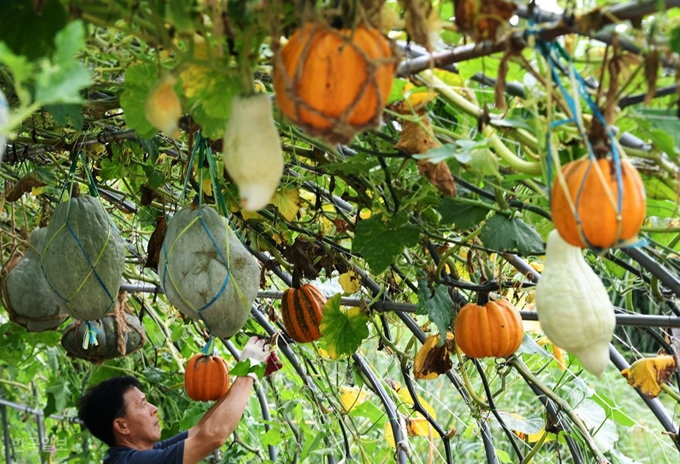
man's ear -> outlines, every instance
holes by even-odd
[[[126,435],[130,433],[129,429],[127,425],[127,421],[123,418],[116,418],[113,422],[113,428],[114,432],[115,432],[122,435]]]

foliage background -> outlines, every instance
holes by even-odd
[[[11,137],[0,170],[4,185],[0,215],[4,263],[15,249],[24,249],[31,228],[47,222],[59,198],[73,152],[83,151],[106,206],[129,245],[125,282],[155,288],[159,277],[146,264],[148,244],[158,218],[188,203],[200,187],[194,181],[182,203],[182,186],[198,128],[212,142],[232,224],[262,264],[262,291],[281,291],[289,286],[293,265],[305,268],[304,277],[332,295],[361,300],[360,310],[343,310],[336,296],[325,310],[334,321],[324,340],[304,347],[279,339],[285,369],[259,386],[233,438],[212,461],[285,462],[391,462],[445,462],[447,439],[457,462],[518,462],[533,457],[538,462],[593,462],[598,457],[615,462],[672,462],[677,459],[676,427],[668,432],[612,364],[601,380],[581,370],[577,359],[569,357],[564,371],[537,327],[528,323],[523,345],[515,360],[455,361],[448,377],[416,382],[410,365],[425,336],[449,325],[462,301],[474,301],[479,290],[508,295],[520,309],[532,310],[532,280],[526,276],[528,263],[540,270],[545,235],[552,229],[547,196],[549,177],[545,135],[549,134],[562,163],[584,155],[584,143],[572,124],[550,129],[550,122],[564,118],[564,97],[549,83],[549,68],[531,38],[505,62],[509,36],[531,29],[529,6],[519,1],[517,15],[488,47],[472,47],[476,39],[457,30],[451,18],[463,2],[386,2],[400,17],[433,10],[426,23],[449,58],[433,75],[443,82],[426,112],[441,148],[420,154],[396,148],[406,123],[423,119],[417,111],[404,115],[388,106],[381,128],[359,135],[347,146],[330,146],[305,135],[275,111],[287,162],[283,184],[269,207],[255,215],[238,210],[238,190],[220,171],[220,140],[232,97],[249,85],[251,69],[263,91],[271,92],[272,36],[287,35],[306,18],[349,13],[333,2],[201,1],[27,1],[4,1],[0,18],[0,86],[10,104],[9,120],[0,133]],[[613,123],[624,137],[633,137],[624,149],[645,178],[649,214],[641,235],[650,243],[639,251],[611,250],[600,258],[589,252],[586,257],[608,287],[613,303],[628,315],[678,315],[678,136],[676,73],[679,42],[677,5],[670,0],[666,11],[656,1],[618,5],[613,2],[556,2],[574,17],[535,10],[533,17],[570,52],[577,71],[593,85],[588,90],[600,105],[616,103]],[[139,353],[97,364],[67,357],[59,342],[61,331],[30,334],[0,311],[0,398],[59,418],[44,419],[45,448],[40,452],[35,416],[11,408],[4,410],[11,439],[1,447],[16,462],[95,462],[105,454],[100,443],[71,421],[76,401],[88,386],[123,372],[141,377],[151,402],[160,406],[164,438],[193,425],[209,405],[189,402],[183,391],[183,363],[203,346],[208,335],[202,326],[182,317],[160,294],[130,291],[130,304],[143,322],[149,341]],[[168,69],[181,75],[176,88],[183,105],[182,134],[176,141],[156,132],[144,116],[144,101],[151,86]],[[619,326],[613,343],[628,363],[662,349],[672,353],[675,341],[669,329]],[[262,297],[242,333],[217,348],[232,366],[249,332],[281,331],[278,299]],[[435,79],[414,59],[401,68],[390,98],[391,104],[427,88]],[[457,196],[446,196],[420,171],[418,162],[445,162],[456,182]],[[677,375],[654,406],[672,420],[677,407]],[[415,30],[395,18],[389,36],[403,44]],[[543,401],[550,394],[563,424],[555,428]],[[502,109],[488,78],[505,80]],[[390,445],[389,434],[409,434],[400,452]],[[605,96],[611,80],[617,80],[615,103]],[[84,192],[88,184],[81,166],[76,174]],[[416,43],[402,50],[404,58],[419,52]],[[484,397],[496,407],[485,408],[472,398]],[[400,432],[391,430],[390,416],[401,423]],[[587,445],[591,434],[598,452]],[[576,427],[574,415],[586,425]]]

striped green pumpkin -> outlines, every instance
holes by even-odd
[[[284,327],[291,338],[297,342],[302,343],[312,342],[321,338],[321,333],[319,328],[322,318],[322,311],[327,299],[324,296],[317,288],[310,284],[305,284],[297,288],[290,288],[284,291],[281,306]]]

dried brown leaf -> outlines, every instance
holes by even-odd
[[[5,199],[9,202],[14,202],[18,200],[26,193],[31,192],[33,188],[41,187],[47,185],[47,184],[38,179],[37,173],[31,173],[21,178],[17,183],[7,195]]]

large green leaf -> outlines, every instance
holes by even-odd
[[[138,135],[145,138],[151,138],[157,131],[146,118],[145,113],[145,103],[148,93],[152,86],[158,79],[157,66],[150,64],[142,64],[131,65],[125,72],[125,89],[120,98],[120,103],[125,115],[127,125],[131,128],[135,129]]]
[[[503,215],[497,214],[488,220],[483,227],[480,236],[485,246],[491,249],[502,251],[512,251],[517,250],[519,254],[525,256],[542,252],[544,248],[543,241],[541,237],[532,226],[525,223],[522,219],[518,218],[510,219]]]
[[[359,223],[356,228],[356,235],[353,244],[352,251],[363,256],[373,272],[377,274],[381,273],[394,261],[395,257],[403,251],[404,247],[414,246],[417,242],[420,234],[420,227],[413,225],[407,224],[405,211],[386,221],[381,213]]]
[[[448,287],[441,285],[436,285],[434,293],[432,293],[426,280],[419,280],[418,303],[418,314],[427,314],[430,320],[437,326],[438,332],[441,335],[439,345],[442,346],[446,340],[446,333],[450,326],[453,312],[453,303],[448,291]]]
[[[320,326],[320,330],[326,342],[326,349],[330,357],[335,360],[345,355],[352,355],[369,335],[368,325],[368,316],[358,307],[354,307],[344,311],[340,306],[341,294],[337,294],[329,299],[324,307],[322,320]]]
[[[73,21],[55,36],[55,43],[56,49],[51,63],[45,60],[41,64],[39,73],[36,79],[35,99],[42,104],[73,103],[78,103],[83,100],[79,91],[90,84],[91,80],[90,73],[76,56],[85,45],[85,29],[82,21]]]
[[[442,217],[442,223],[447,224],[453,224],[461,231],[468,229],[484,220],[490,209],[484,207],[469,203],[463,200],[455,198],[450,198],[446,197],[440,202],[439,211]]]

